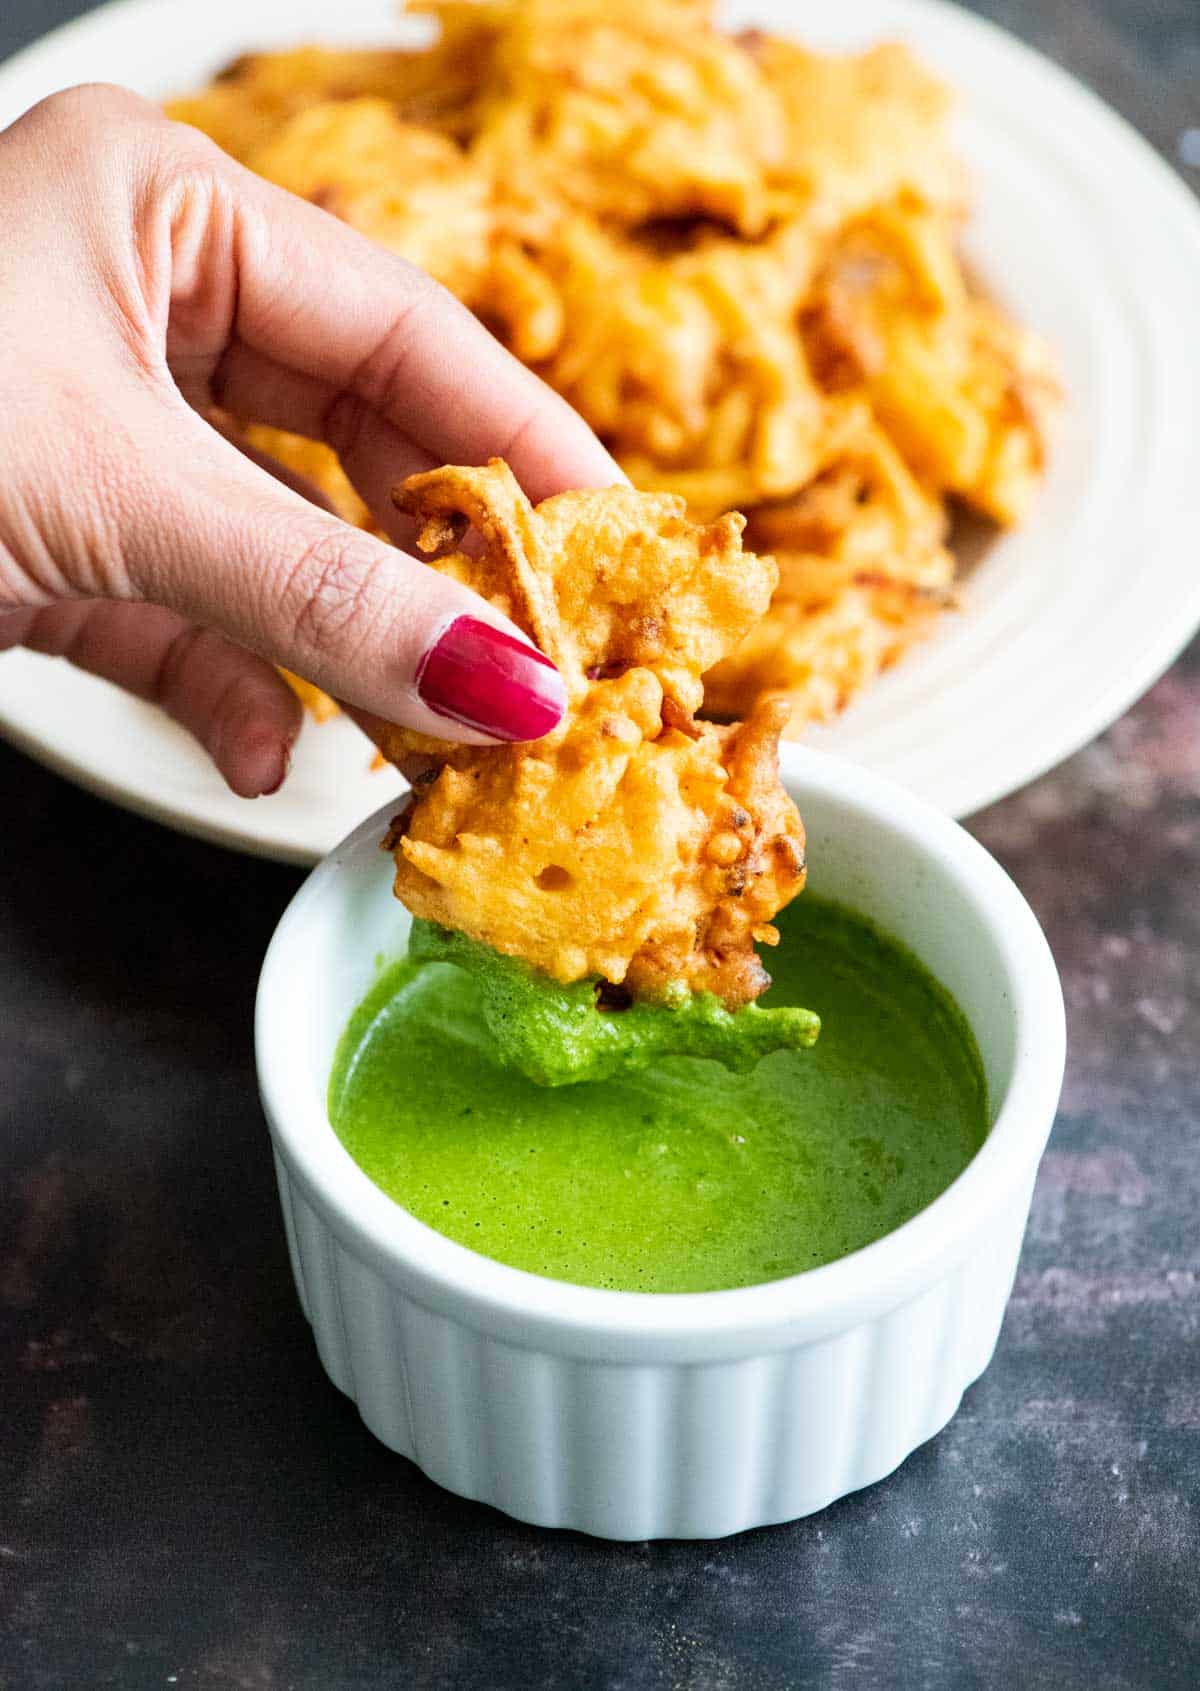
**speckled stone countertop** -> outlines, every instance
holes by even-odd
[[[1065,979],[1071,1049],[1061,1114],[1042,1170],[1017,1283],[995,1361],[946,1431],[888,1480],[807,1521],[712,1544],[611,1545],[528,1528],[449,1496],[376,1444],[321,1372],[292,1290],[248,1046],[253,988],[265,942],[299,875],[190,841],[109,807],[0,747],[0,1691],[229,1687],[255,1691],[757,1691],[1006,1687],[1154,1691],[1200,1684],[1200,651],[1195,647],[1111,733],[1042,781],[975,819],[972,829],[1012,872],[1045,925]],[[993,0],[984,9],[1094,83],[1200,186],[1181,133],[1200,126],[1200,4],[1192,0]],[[71,0],[1,0],[0,56],[77,9]]]

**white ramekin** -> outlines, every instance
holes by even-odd
[[[714,1537],[807,1514],[883,1477],[944,1426],[991,1357],[1015,1271],[1034,1180],[1059,1098],[1065,1047],[1063,1002],[1054,963],[1034,916],[1006,874],[960,827],[890,783],[818,752],[791,753],[789,783],[808,828],[811,888],[866,913],[912,949],[953,994],[973,1025],[989,1079],[992,1127],[983,1148],[954,1184],[918,1216],[873,1245],[816,1271],[747,1289],[682,1295],[620,1293],[576,1287],[497,1264],[438,1234],[397,1206],[356,1166],[328,1126],[326,1080],[339,1034],[381,964],[403,951],[408,918],[392,897],[390,863],[377,848],[389,811],[364,822],[306,881],[283,916],[264,961],[256,1012],[257,1061],[295,1279],[325,1369],[378,1437],[447,1488],[530,1522],[616,1538]]]

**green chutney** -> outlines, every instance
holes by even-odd
[[[982,1144],[987,1130],[986,1086],[974,1037],[953,1000],[911,954],[856,914],[805,893],[776,919],[783,939],[769,958],[773,981],[765,1006],[808,1006],[820,1016],[821,1036],[810,1049],[777,1050],[744,1074],[696,1057],[664,1057],[649,1068],[593,1082],[544,1088],[499,1062],[472,974],[451,964],[405,959],[386,969],[351,1019],[338,1047],[329,1088],[329,1119],[348,1152],[378,1186],[421,1221],[486,1256],[558,1280],[611,1289],[673,1293],[735,1288],[788,1276],[834,1260],[885,1235],[926,1206],[957,1177]]]
[[[731,1011],[712,993],[689,994],[680,981],[674,998],[665,1003],[629,1002],[616,1014],[611,1003],[598,1014],[599,982],[587,979],[571,985],[559,984],[520,960],[503,955],[461,933],[413,919],[408,949],[409,961],[455,963],[471,975],[495,1060],[505,1069],[516,1070],[543,1086],[575,1085],[649,1067],[672,1055],[712,1058],[739,1072],[750,1071],[770,1051],[811,1047],[819,1035],[819,1017],[806,1008],[791,1005],[762,1008],[755,1002]]]

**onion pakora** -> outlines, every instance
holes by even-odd
[[[950,140],[948,92],[904,47],[885,43],[855,54],[822,54],[757,30],[727,35],[714,27],[707,0],[423,0],[407,9],[437,26],[433,42],[410,50],[347,52],[308,47],[241,58],[207,90],[170,107],[254,169],[431,271],[586,418],[640,489],[681,494],[697,522],[736,508],[749,518],[748,541],[775,554],[781,578],[772,607],[708,675],[708,711],[743,718],[763,695],[788,700],[791,732],[836,713],[928,631],[954,598],[948,515],[960,503],[1000,526],[1023,520],[1041,478],[1057,383],[1045,347],[983,296],[959,256],[969,186]],[[351,521],[372,525],[329,452],[313,477]],[[275,438],[284,464],[311,457],[311,443]]]
[[[695,720],[703,695],[702,674],[738,643],[767,608],[777,578],[773,561],[742,550],[740,515],[693,524],[679,496],[617,489],[556,495],[533,508],[502,460],[481,468],[443,468],[412,476],[397,493],[397,504],[420,524],[419,544],[439,570],[467,584],[521,627],[558,666],[567,690],[567,712],[553,732],[535,743],[479,747],[445,742],[379,721],[371,727],[381,751],[411,780],[414,792],[387,837],[396,862],[395,894],[415,915],[527,963],[562,985],[595,978],[609,994],[667,1005],[711,993],[729,1010],[750,1004],[770,983],[755,946],[778,941],[770,919],[804,886],[805,862],[802,820],[778,779],[778,742],[788,707],[779,700],[758,702],[745,722],[726,726]],[[444,552],[471,526],[482,550]]]

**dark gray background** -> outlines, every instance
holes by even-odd
[[[1170,1688],[1200,1683],[1200,1241],[1200,947],[1200,652],[1195,648],[1114,731],[1052,775],[976,819],[972,828],[1010,869],[1045,923],[1065,979],[1072,1047],[1061,1115],[1043,1167],[1021,1270],[995,1362],[948,1430],[890,1479],[811,1520],[718,1543],[616,1546],[530,1529],[444,1494],[374,1442],[320,1372],[293,1297],[251,1067],[250,1014],[259,956],[299,875],[188,841],[90,798],[0,745],[0,1688],[166,1687],[669,1691],[955,1687]],[[1200,124],[1200,0],[998,0],[981,8],[1089,80],[1176,162],[1181,131]],[[69,0],[0,0],[0,57],[80,8]]]

